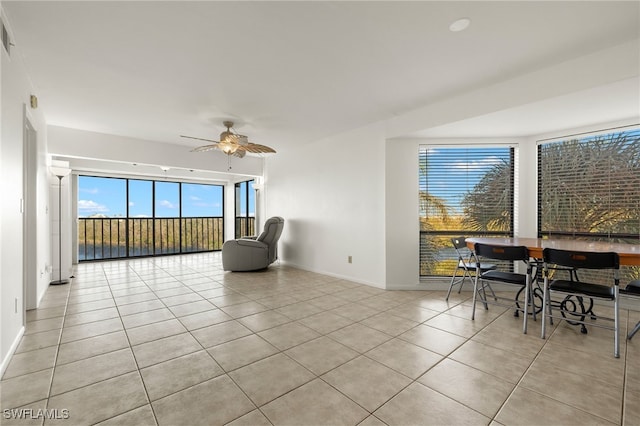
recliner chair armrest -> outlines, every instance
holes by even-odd
[[[240,239],[236,240],[230,240],[224,243],[222,251],[223,269],[226,271],[248,271],[261,269],[268,267],[268,254],[269,252],[268,245],[262,242],[248,239]]]
[[[225,245],[233,246],[234,244],[238,246],[250,248],[257,248],[264,249],[264,248],[268,249],[268,245],[262,242],[251,239],[242,238],[242,239],[231,240],[224,243],[223,246],[223,250]]]

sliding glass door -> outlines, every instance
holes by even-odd
[[[254,180],[240,182],[235,184],[235,238],[239,238],[247,236],[254,236],[256,231],[255,224],[255,191],[253,187]]]
[[[220,250],[224,241],[223,198],[223,185],[218,185],[86,176],[79,176],[78,185],[78,260],[83,261],[211,251]]]

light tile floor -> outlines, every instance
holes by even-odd
[[[621,359],[612,357],[612,332],[592,327],[587,335],[564,323],[551,330],[548,340],[539,337],[539,322],[530,322],[529,335],[521,334],[521,320],[502,308],[481,309],[471,322],[470,293],[454,294],[447,304],[442,291],[386,291],[342,280],[278,265],[257,273],[223,273],[219,253],[120,261],[79,264],[72,284],[49,288],[39,309],[28,312],[26,332],[1,381],[2,425],[20,424],[183,425],[207,424],[260,425],[302,425],[553,424],[640,425],[640,336],[621,345]],[[623,331],[640,319],[640,312],[623,310]]]

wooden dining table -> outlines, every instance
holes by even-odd
[[[530,256],[536,259],[542,259],[542,253],[544,248],[549,248],[565,250],[592,252],[614,252],[618,254],[621,266],[640,266],[640,244],[611,243],[607,242],[583,240],[563,239],[550,239],[518,237],[507,238],[499,237],[467,237],[466,241],[468,248],[473,250],[475,243],[506,246],[524,246],[528,248]]]

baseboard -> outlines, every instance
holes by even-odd
[[[25,327],[22,326],[4,358],[0,364],[0,378],[4,375],[6,368],[8,367],[9,361],[15,352],[25,331]]]
[[[283,261],[281,259],[280,263],[283,265],[306,271],[320,274],[343,280],[350,281],[361,284],[381,289],[385,289],[385,287],[380,284],[358,279],[353,277],[347,276],[342,275],[320,270],[310,268],[299,265],[294,263]]]

